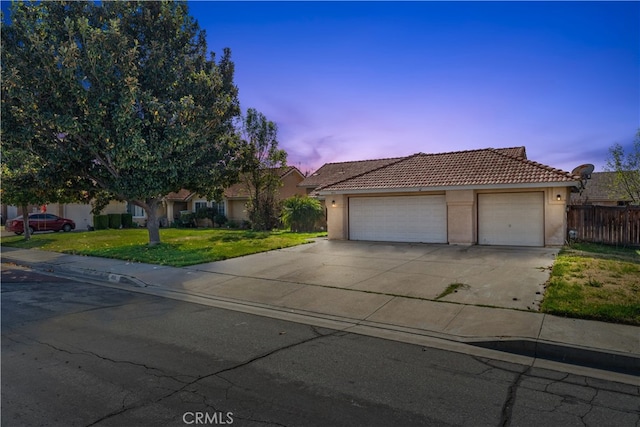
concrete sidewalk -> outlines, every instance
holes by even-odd
[[[181,268],[127,262],[103,258],[68,255],[38,250],[26,250],[2,247],[2,262],[26,266],[36,270],[94,281],[141,292],[219,307],[402,341],[430,345],[445,349],[493,357],[500,351],[511,355],[510,360],[522,363],[554,361],[619,373],[635,382],[640,374],[640,327],[558,317],[537,312],[466,304],[459,302],[440,302],[427,295],[415,295],[411,287],[399,293],[398,288],[363,287],[369,273],[375,279],[374,283],[387,283],[396,262],[405,269],[420,262],[427,262],[435,256],[429,246],[416,245],[389,247],[368,247],[367,252],[349,262],[367,264],[366,268],[356,269],[339,264],[340,259],[347,256],[347,251],[362,250],[360,246],[331,246],[329,254],[318,254],[326,249],[321,241],[317,243],[213,263]],[[385,251],[380,257],[374,256],[376,250]],[[409,280],[395,272],[397,280]],[[322,268],[330,262],[333,268]],[[377,275],[368,272],[380,269]]]

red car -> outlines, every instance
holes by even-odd
[[[63,231],[68,232],[75,229],[76,225],[74,221],[69,219],[59,217],[55,215],[47,213],[36,213],[32,214],[29,214],[29,225],[31,233],[41,231]],[[24,232],[23,215],[7,221],[5,228],[7,231],[11,231],[18,235],[22,234]]]

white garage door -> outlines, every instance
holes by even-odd
[[[89,226],[93,226],[93,217],[91,213],[92,206],[89,204],[65,204],[63,217],[73,220],[76,224],[76,230],[87,230]]]
[[[447,220],[445,196],[436,195],[434,196],[354,197],[349,199],[349,236],[351,240],[438,243],[447,243]]]
[[[479,244],[490,245],[539,246],[544,246],[544,201],[542,192],[531,192],[527,193],[512,193],[478,194],[478,218]]]

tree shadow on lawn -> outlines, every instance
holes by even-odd
[[[208,240],[215,243],[221,242],[225,243],[230,242],[234,242],[254,240],[262,240],[266,239],[270,237],[270,233],[266,232],[246,231],[241,232],[235,232],[232,234],[222,234],[211,236]]]
[[[191,248],[185,249],[184,244],[178,243],[161,243],[157,245],[151,246],[147,244],[139,244],[124,246],[107,248],[91,249],[76,251],[77,254],[117,259],[133,262],[137,262],[180,267],[214,261],[226,259],[226,257],[213,254],[211,248]]]
[[[39,236],[36,238],[32,238],[27,241],[24,240],[24,236],[11,236],[2,238],[2,245],[5,246],[18,248],[25,249],[33,249],[42,248],[54,243],[57,240],[53,239]]]

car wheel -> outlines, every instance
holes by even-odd
[[[67,232],[71,231],[71,225],[69,224],[65,224],[62,229],[63,229],[64,232]]]
[[[14,232],[16,235],[21,235],[24,233],[20,232],[16,232],[18,231]]]
[[[33,227],[29,227],[29,231],[30,235],[33,235],[34,234],[34,230]]]

